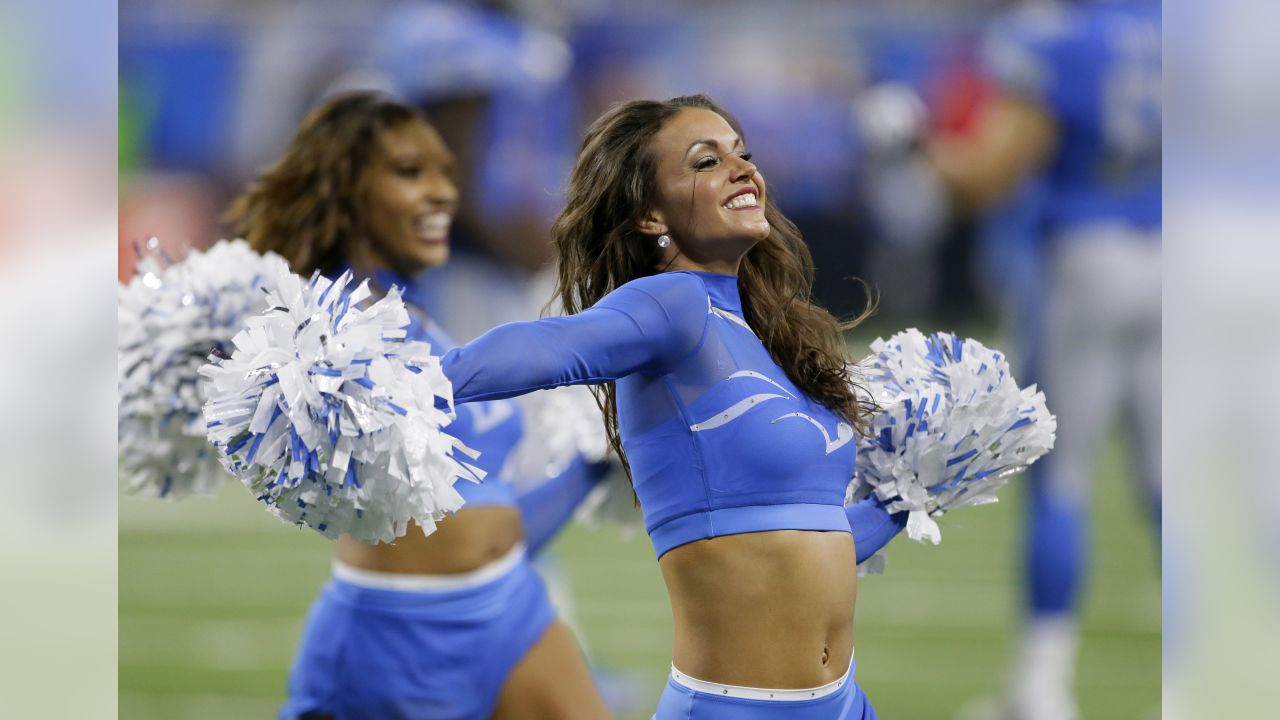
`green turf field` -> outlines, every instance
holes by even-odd
[[[217,498],[165,503],[122,496],[120,504],[119,563],[119,716],[131,720],[191,720],[272,717],[283,693],[286,672],[307,605],[327,576],[330,546],[319,534],[287,527],[265,513],[240,486],[228,483]],[[903,537],[891,544],[888,574],[860,582],[856,624],[857,678],[883,717],[892,720],[952,720],[970,701],[996,693],[1005,672],[1018,599],[1014,573],[1021,494],[1016,476],[997,505],[957,512],[942,519],[944,541],[940,547],[918,546]],[[1158,717],[1160,672],[1160,601],[1154,533],[1141,517],[1131,485],[1122,477],[1123,454],[1115,447],[1102,459],[1103,471],[1096,493],[1094,574],[1088,587],[1079,683],[1083,714],[1089,720],[1145,720]],[[670,621],[663,588],[646,536],[623,539],[613,530],[571,526],[556,543],[560,570],[571,579],[573,615],[597,663],[636,680],[649,695],[641,710],[621,720],[648,718],[669,667]]]

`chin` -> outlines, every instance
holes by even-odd
[[[424,269],[436,267],[444,264],[449,260],[450,254],[450,248],[446,245],[435,247],[427,248],[417,254],[417,259]]]

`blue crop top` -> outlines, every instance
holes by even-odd
[[[853,428],[792,385],[744,319],[735,275],[683,272],[666,272],[626,283],[580,314],[500,326],[443,356],[442,364],[458,402],[500,399],[554,386],[616,381],[620,432],[649,534],[659,557],[673,548],[704,538],[781,529],[851,532],[842,502],[857,457]]]

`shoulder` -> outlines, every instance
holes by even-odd
[[[666,272],[635,279],[617,288],[597,302],[596,306],[628,311],[650,308],[658,309],[670,319],[691,316],[700,317],[706,313],[709,301],[708,290],[700,277],[690,272]]]
[[[635,279],[621,286],[601,299],[595,306],[621,312],[629,317],[647,338],[662,343],[678,356],[699,344],[707,326],[710,300],[706,286],[699,276],[686,272],[667,272]]]
[[[635,279],[619,287],[615,292],[624,290],[643,293],[664,306],[677,307],[694,305],[700,308],[707,303],[708,292],[703,280],[694,273],[682,271],[660,273]]]
[[[405,303],[409,318],[409,322],[406,328],[407,339],[425,342],[431,346],[431,354],[440,355],[458,346],[457,341],[435,322],[418,306],[410,302]]]

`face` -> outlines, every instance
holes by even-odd
[[[656,159],[657,203],[640,227],[642,231],[652,235],[669,234],[682,254],[697,262],[730,262],[734,265],[756,243],[768,237],[770,230],[764,211],[766,195],[765,180],[752,163],[741,138],[723,117],[711,110],[687,107],[674,116],[655,134],[651,147]]]
[[[435,130],[424,123],[415,121],[383,131],[379,139],[379,153],[367,168],[364,215],[371,238],[373,259],[376,264],[402,272],[412,273],[443,264],[449,257],[448,233],[458,205],[458,192],[452,177],[453,157]]]

